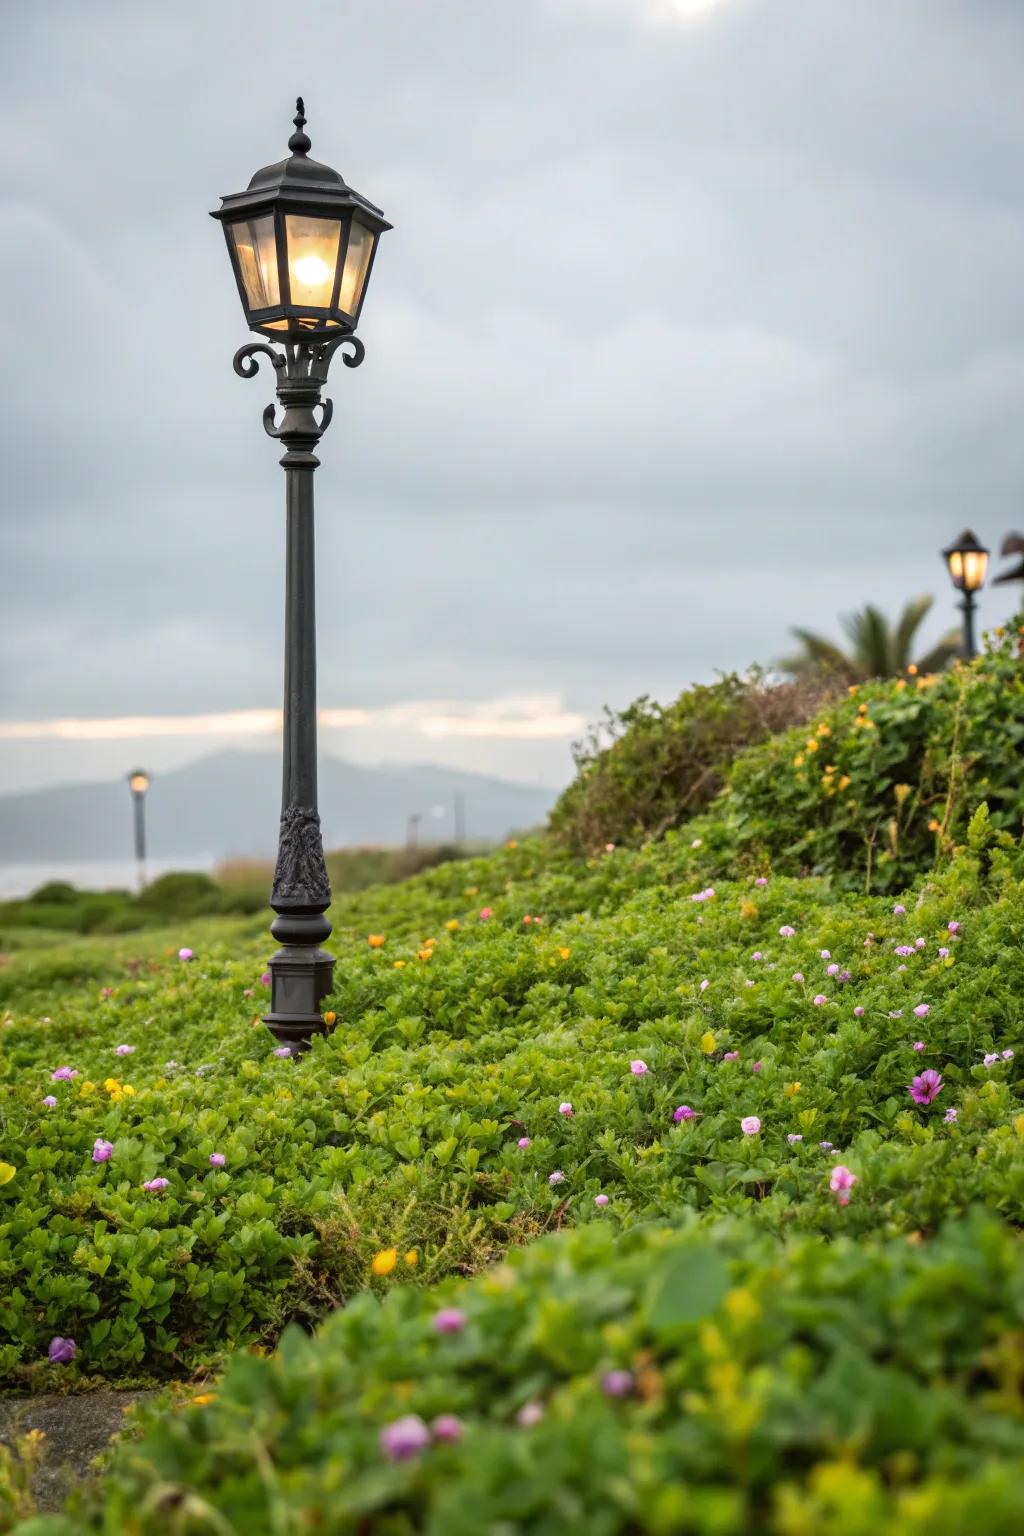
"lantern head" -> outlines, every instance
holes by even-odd
[[[965,530],[956,541],[942,551],[954,588],[971,593],[978,591],[984,585],[989,551],[977,539],[971,530]]]

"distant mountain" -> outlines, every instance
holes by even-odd
[[[319,796],[325,844],[328,848],[362,845],[394,846],[404,843],[409,815],[420,814],[419,836],[421,843],[453,840],[455,796],[462,795],[467,839],[495,839],[544,822],[557,792],[431,765],[362,767],[325,755],[320,759]],[[226,751],[154,777],[146,802],[148,854],[155,859],[273,855],[280,804],[280,762],[276,754]],[[0,796],[0,861],[130,859],[133,847],[130,796],[125,782],[80,784]]]

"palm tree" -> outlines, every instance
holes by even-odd
[[[849,653],[811,630],[795,627],[791,631],[803,647],[802,652],[782,660],[779,664],[782,670],[798,677],[826,673],[849,684],[903,674],[913,662],[912,652],[917,631],[935,601],[926,594],[907,603],[894,628],[877,608],[871,605],[841,618],[841,625],[852,643]],[[916,658],[916,670],[922,674],[939,671],[962,652],[960,629],[950,629],[927,653]]]

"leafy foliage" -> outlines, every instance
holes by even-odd
[[[842,619],[842,625],[853,647],[848,653],[813,631],[795,626],[791,633],[801,642],[802,652],[781,662],[782,669],[800,678],[824,673],[845,684],[902,676],[912,664],[922,673],[941,670],[961,654],[962,641],[959,629],[953,627],[928,651],[915,659],[913,652],[917,632],[935,600],[926,594],[906,604],[896,624],[891,626],[879,609],[870,604]]]

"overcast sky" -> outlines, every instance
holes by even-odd
[[[450,762],[556,784],[570,774],[569,742],[601,709],[784,654],[794,622],[838,634],[837,616],[871,599],[891,611],[920,591],[937,595],[929,639],[957,618],[937,549],[968,523],[993,547],[1024,522],[1024,4],[1016,0],[314,0],[292,8],[266,0],[37,2],[4,7],[0,56],[0,565],[0,790],[183,762],[230,739],[270,749],[282,669],[283,476],[259,420],[272,388],[230,372],[246,330],[212,207],[285,151],[295,94],[305,96],[314,156],[332,164],[390,217],[362,316],[366,364],[331,377],[335,414],[317,476],[321,705],[336,712],[322,746],[355,759]],[[982,620],[998,623],[1021,590],[999,586],[982,597]]]

